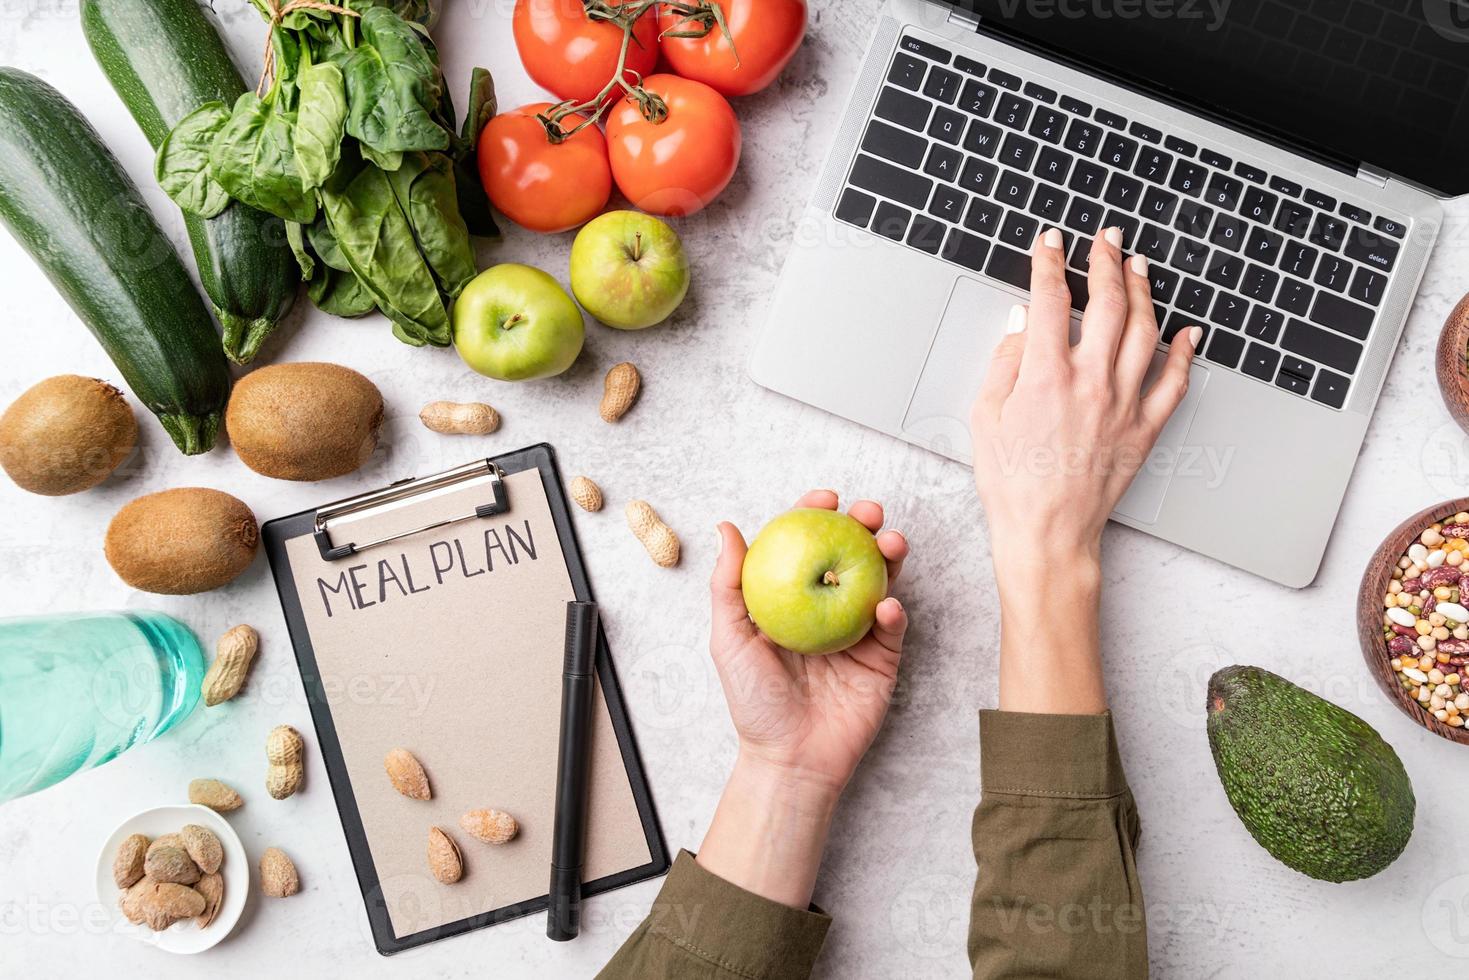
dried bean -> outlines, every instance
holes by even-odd
[[[1417,634],[1415,627],[1401,625],[1394,623],[1390,625],[1393,632],[1403,637],[1416,638]]]
[[[1469,525],[1461,524],[1448,524],[1443,526],[1440,533],[1446,538],[1469,538]]]
[[[1469,640],[1447,639],[1438,642],[1437,649],[1440,652],[1448,653],[1452,655],[1457,654],[1469,654]]]
[[[1388,645],[1389,652],[1395,655],[1404,655],[1411,654],[1416,652],[1416,643],[1406,635],[1400,635],[1392,638]]]
[[[1460,570],[1449,566],[1442,566],[1431,570],[1421,577],[1421,588],[1435,588],[1441,586],[1458,587],[1463,576]],[[1407,587],[1405,583],[1405,591]]]

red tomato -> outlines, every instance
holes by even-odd
[[[645,78],[643,88],[662,97],[668,106],[667,118],[657,124],[646,119],[632,99],[626,98],[611,108],[607,117],[607,135],[612,174],[620,190],[639,209],[656,214],[675,216],[691,214],[706,206],[726,187],[737,167],[741,146],[740,126],[727,100],[706,84],[674,75],[660,74]]]
[[[551,107],[551,103],[535,103],[495,116],[483,127],[477,157],[481,180],[492,203],[501,213],[523,227],[540,232],[560,232],[579,226],[602,211],[611,192],[611,178],[606,141],[596,126],[588,126],[560,144],[552,144],[536,114]],[[583,117],[573,114],[561,119],[562,130],[571,130]]]
[[[513,16],[513,32],[520,58],[531,79],[560,99],[584,103],[591,101],[615,75],[624,33],[615,23],[590,19],[581,0],[517,0]],[[658,56],[657,23],[651,9],[637,19],[628,49],[623,77],[633,85],[638,78],[654,70]],[[625,0],[604,0],[612,6],[621,6]]]
[[[681,15],[669,6],[659,6],[660,45],[669,66],[680,75],[703,82],[726,96],[740,96],[758,92],[773,82],[800,46],[805,32],[807,13],[806,0],[716,0],[721,6],[734,43],[733,48],[716,23],[703,38],[679,38],[667,36],[667,32],[689,29],[693,25],[680,23]]]

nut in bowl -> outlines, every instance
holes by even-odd
[[[1459,744],[1469,744],[1469,608],[1469,498],[1446,501],[1417,513],[1393,530],[1374,554],[1365,570],[1358,602],[1358,628],[1360,644],[1369,669],[1380,686],[1401,710],[1432,732]]]
[[[250,865],[237,834],[223,817],[205,806],[188,804],[157,807],[133,816],[115,829],[103,844],[97,862],[96,877],[98,901],[113,913],[114,929],[171,953],[190,954],[207,950],[228,936],[242,914],[250,884]],[[129,921],[144,915],[126,915],[120,905],[122,895],[147,883],[139,874],[143,865],[134,861],[140,837],[152,842],[166,836],[178,838],[183,851],[217,869],[212,875],[195,866],[191,875],[169,877],[197,877],[195,884],[165,883],[170,898],[188,898],[192,903],[175,902],[176,908],[159,908],[153,924],[166,926],[155,931],[147,921]],[[130,889],[120,889],[120,880],[133,880]],[[202,905],[201,913],[183,918],[182,912],[193,912]],[[210,836],[220,845],[216,855]],[[138,865],[123,869],[119,864]]]

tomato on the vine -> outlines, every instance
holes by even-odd
[[[613,177],[622,193],[639,209],[656,214],[675,216],[691,214],[706,206],[726,187],[737,167],[741,146],[740,126],[726,98],[701,82],[668,74],[657,74],[644,80],[643,89],[660,97],[667,104],[667,116],[660,122],[649,121],[634,98],[626,97],[610,109],[607,118],[607,138]]]
[[[483,128],[478,144],[477,159],[482,183],[492,203],[501,213],[523,227],[540,232],[560,232],[579,226],[601,212],[610,194],[611,178],[606,141],[595,125],[588,126],[558,144],[549,141],[546,129],[535,116],[552,108],[550,103],[533,103],[493,117]],[[561,120],[562,129],[568,132],[584,118],[572,113]]]
[[[625,33],[617,23],[592,16],[591,10],[606,15],[615,14],[624,3],[631,4],[638,0],[517,0],[513,15],[513,33],[520,58],[533,81],[562,100],[583,104],[594,100],[615,75]],[[654,70],[658,54],[656,18],[650,8],[637,18],[627,49],[623,78],[629,84],[636,84],[640,77]]]
[[[807,0],[680,0],[659,5],[660,44],[668,65],[680,75],[706,83],[727,97],[756,93],[772,83],[799,48],[806,30]],[[728,38],[711,14],[714,4],[720,5],[729,34]],[[710,29],[702,38],[676,37],[670,34],[705,27]]]

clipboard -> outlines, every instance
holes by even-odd
[[[547,909],[565,601],[593,599],[552,447],[543,444],[407,481],[265,523],[262,535],[376,947],[384,955]],[[671,864],[603,632],[599,625],[585,897],[665,874]],[[383,768],[383,755],[399,746],[412,752],[427,769],[433,798],[422,802],[397,793]],[[521,832],[505,845],[486,845],[459,828],[458,816],[478,807],[500,809],[515,815]],[[464,879],[446,886],[431,876],[426,858],[429,828],[447,831],[463,855]]]

